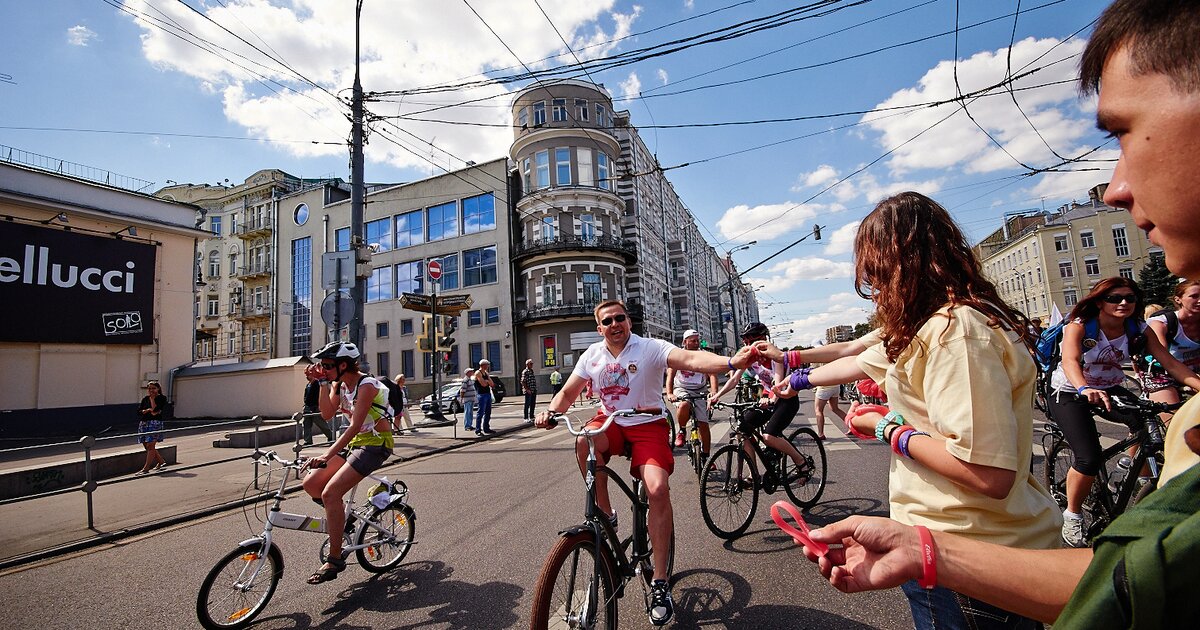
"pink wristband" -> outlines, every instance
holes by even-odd
[[[900,425],[895,429],[893,430],[890,439],[890,444],[894,453],[899,456],[903,457],[906,455],[900,450],[899,445],[900,437],[904,434],[915,430],[915,428],[909,425]]]
[[[920,538],[921,555],[923,572],[922,577],[918,579],[918,585],[925,589],[932,589],[937,585],[936,558],[936,552],[931,534],[927,528],[923,526],[915,526]]]
[[[885,416],[890,410],[882,405],[864,404],[860,404],[847,413],[845,420],[847,427],[847,432],[858,438],[868,440],[873,440],[875,436],[865,434],[857,430],[852,423],[852,419],[863,413],[872,412],[878,413]]]

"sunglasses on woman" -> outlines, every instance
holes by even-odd
[[[1136,304],[1136,296],[1133,294],[1111,294],[1104,296],[1103,301],[1106,303],[1115,305],[1125,302],[1132,304]]]
[[[625,314],[618,314],[613,316],[604,318],[600,322],[601,325],[606,327],[612,325],[614,322],[619,323],[626,321],[627,317]]]

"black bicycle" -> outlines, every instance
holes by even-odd
[[[647,523],[649,507],[646,490],[642,480],[636,478],[631,489],[619,475],[606,466],[598,468],[607,474],[610,484],[619,488],[630,500],[633,520],[631,535],[621,540],[607,515],[596,507],[594,481],[597,470],[593,437],[604,432],[617,416],[635,417],[649,414],[627,408],[610,414],[601,426],[589,429],[583,424],[577,430],[567,415],[552,416],[551,423],[564,422],[570,434],[587,439],[588,449],[584,522],[563,531],[546,559],[535,587],[530,629],[535,630],[552,628],[617,629],[618,602],[630,580],[640,577],[647,613],[650,607],[650,586],[654,576],[653,551],[649,538]],[[673,531],[667,557],[668,582],[673,572],[675,539]]]
[[[1130,426],[1131,435],[1101,451],[1102,465],[1083,505],[1084,533],[1089,541],[1104,530],[1111,521],[1156,489],[1162,460],[1164,428],[1158,414],[1175,412],[1183,403],[1166,404],[1139,398],[1111,396],[1112,413],[1099,406],[1093,406],[1093,414]],[[1066,508],[1066,478],[1075,458],[1064,435],[1051,418],[1043,440],[1044,453],[1043,482],[1060,507]],[[1148,481],[1139,481],[1140,473],[1145,468],[1149,473]],[[1132,458],[1125,453],[1135,445],[1138,449]],[[1054,393],[1065,396],[1076,394]]]
[[[703,444],[700,436],[697,419],[696,406],[700,404],[707,404],[708,393],[700,393],[677,397],[677,401],[685,401],[693,403],[693,409],[685,430],[687,452],[690,465],[698,478],[701,473],[704,463],[703,452]]]
[[[733,410],[733,424],[729,443],[714,451],[704,465],[700,486],[701,512],[706,524],[713,533],[722,538],[732,539],[744,533],[752,521],[758,504],[760,490],[770,494],[782,487],[793,502],[806,509],[817,503],[826,485],[827,463],[824,445],[809,427],[796,428],[787,439],[800,455],[803,463],[798,465],[787,455],[766,445],[759,427],[748,427],[745,420],[747,412],[759,403],[755,401],[742,403],[714,403],[714,408],[728,408]],[[764,463],[764,472],[760,473],[751,454]]]

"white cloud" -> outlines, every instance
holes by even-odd
[[[858,220],[846,224],[838,228],[828,235],[829,242],[823,251],[827,255],[838,255],[850,253],[852,251],[855,237],[862,220]]]
[[[684,8],[688,10],[692,10],[694,7],[694,0],[684,0]]]
[[[246,61],[226,52],[223,59],[173,37],[140,18],[142,54],[159,69],[192,76],[201,88],[221,96],[226,117],[261,138],[340,142],[348,135],[347,106],[329,93],[344,99],[354,76],[354,14],[339,3],[304,0],[246,0],[201,8],[214,21],[260,34],[266,42],[247,36],[258,48],[285,61],[296,72],[320,86],[314,87],[259,51],[238,40],[179,3],[160,0],[122,0],[134,12],[160,17],[253,61]],[[473,5],[487,23],[513,50],[512,54],[464,4],[452,2],[433,11],[420,4],[394,2],[365,3],[362,22],[362,82],[367,91],[380,92],[451,83],[492,70],[521,72],[520,60],[534,68],[575,61],[547,20],[529,20],[525,13],[511,11],[505,3],[477,3]],[[505,154],[512,139],[510,128],[398,120],[396,125],[381,120],[372,124],[367,160],[431,171],[430,161],[444,168],[460,168],[464,160],[484,160]],[[367,104],[371,114],[393,117],[403,115],[465,123],[509,124],[509,91],[491,86],[451,92],[376,98]],[[636,7],[626,14],[612,13],[614,0],[581,3],[570,0],[542,0],[541,4],[581,60],[607,55],[631,30],[642,9]],[[344,155],[345,146],[298,143],[286,145],[295,155]],[[437,106],[484,98],[468,106],[429,111]],[[461,42],[470,42],[470,54],[465,54]]]
[[[874,308],[871,303],[851,293],[837,293],[830,296],[823,306],[819,301],[807,302],[806,306],[817,307],[818,311],[803,317],[787,319],[786,312],[781,311],[777,314],[785,316],[784,323],[772,324],[772,340],[780,346],[805,345],[813,345],[814,340],[824,340],[826,329],[839,325],[854,325],[866,322]],[[775,309],[769,309],[774,314]]]
[[[785,260],[777,263],[766,270],[768,277],[754,276],[747,280],[757,286],[762,284],[762,290],[768,292],[783,291],[800,282],[837,278],[852,278],[854,274],[854,265],[847,262],[839,262],[817,257],[799,257]]]
[[[1026,38],[1012,46],[1012,66],[1015,72],[1029,63],[1042,69],[1015,82],[1016,89],[1060,81],[1064,84],[1014,92],[1021,108],[1017,108],[1007,93],[998,89],[967,104],[972,117],[1015,158],[1035,167],[1059,162],[1045,144],[1062,153],[1091,131],[1091,124],[1079,109],[1074,83],[1077,70],[1072,56],[1080,52],[1086,41],[1072,40],[1055,48],[1059,40]],[[870,113],[862,118],[870,128],[880,133],[879,145],[895,150],[887,163],[894,176],[921,169],[956,168],[968,173],[984,173],[1017,167],[1015,160],[996,146],[962,111],[957,102],[932,108],[918,108],[900,116],[892,112]],[[898,91],[877,106],[881,108],[949,99],[956,96],[954,61],[942,61],[927,72],[914,87]],[[1007,49],[977,53],[957,63],[957,78],[964,94],[1001,82],[1007,70]],[[1032,131],[1030,121],[1041,135]]]
[[[666,70],[661,68],[656,71],[657,77],[662,85],[665,85],[669,83],[669,78],[668,74]]]
[[[801,173],[798,178],[798,182],[792,189],[793,193],[806,188],[821,187],[826,185],[838,179],[838,171],[831,166],[826,164],[822,164],[814,171],[807,173]]]
[[[766,204],[751,207],[743,204],[728,209],[716,223],[722,238],[737,243],[746,243],[753,240],[764,242],[791,237],[793,240],[801,235],[803,226],[816,215],[843,211],[844,207],[839,204],[799,204],[791,201],[777,204]]]
[[[82,25],[77,25],[67,29],[67,42],[71,45],[85,47],[98,37],[96,33],[87,27]]]
[[[639,78],[635,72],[631,72],[626,80],[620,83],[620,88],[623,95],[626,99],[630,99],[637,98],[641,92],[641,83]]]

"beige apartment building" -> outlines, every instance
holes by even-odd
[[[976,247],[985,275],[996,284],[1001,298],[1031,318],[1039,318],[1047,324],[1055,308],[1064,316],[1100,280],[1117,275],[1137,280],[1138,271],[1153,257],[1162,256],[1162,250],[1151,243],[1132,221],[1127,211],[1108,206],[1101,201],[1106,184],[1090,189],[1088,202],[1066,204],[1053,213],[1036,213],[1006,218],[1004,226],[984,239]]]

